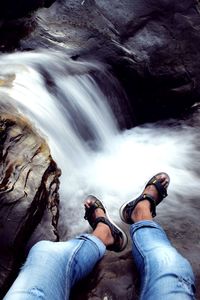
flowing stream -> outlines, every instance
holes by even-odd
[[[182,123],[176,124],[172,121],[167,125],[163,123],[155,124],[148,124],[121,132],[108,101],[109,95],[104,93],[91,74],[91,69],[105,73],[104,66],[94,62],[87,63],[81,62],[74,62],[62,54],[47,52],[27,52],[22,54],[17,53],[1,56],[0,67],[0,87],[1,99],[6,99],[31,120],[39,132],[47,139],[53,157],[62,171],[60,191],[61,208],[59,225],[62,237],[69,236],[87,229],[88,225],[83,219],[83,212],[82,201],[89,194],[94,194],[104,202],[114,218],[119,221],[118,210],[119,206],[125,201],[140,194],[141,190],[148,179],[158,171],[167,171],[171,177],[168,200],[158,208],[166,216],[171,208],[178,210],[181,199],[197,197],[200,191],[200,184],[197,174],[200,163],[196,142],[199,138],[199,130]]]

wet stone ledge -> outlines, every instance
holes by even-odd
[[[23,260],[27,250],[36,242],[42,239],[46,239],[54,241],[58,241],[58,234],[56,229],[58,218],[58,207],[59,199],[58,192],[60,171],[51,157],[49,148],[44,139],[39,136],[26,119],[18,115],[13,115],[1,113],[0,118],[0,245],[0,283],[1,297],[13,280],[20,265]]]

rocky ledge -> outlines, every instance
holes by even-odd
[[[51,157],[49,149],[44,139],[40,137],[27,120],[16,114],[1,113],[0,118],[0,218],[0,239],[1,243],[0,254],[0,287],[1,293],[4,293],[13,279],[21,261],[23,260],[25,253],[32,244],[41,239],[58,240],[58,234],[56,228],[58,217],[58,205],[59,201],[58,192],[59,180],[60,172]]]

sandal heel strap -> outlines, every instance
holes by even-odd
[[[132,205],[132,210],[133,212],[133,210],[139,202],[146,200],[148,200],[150,203],[150,210],[152,214],[152,217],[155,217],[156,215],[156,201],[154,197],[149,194],[143,193],[145,194],[141,194],[135,201],[133,207]],[[132,212],[130,213],[132,214]]]
[[[125,209],[126,213],[126,215],[125,219],[128,224],[132,224],[133,222],[131,218],[132,213],[138,203],[144,200],[148,200],[150,203],[150,210],[152,214],[152,217],[155,217],[156,215],[156,202],[155,198],[154,198],[149,194],[141,194],[137,199],[132,201],[128,203]]]
[[[94,225],[94,230],[99,222],[100,224],[100,222],[105,224],[108,225],[111,231],[111,233],[114,239],[114,244],[110,246],[107,246],[107,249],[112,251],[113,250],[117,252],[119,252],[123,249],[121,249],[120,240],[123,241],[123,236],[122,232],[107,219],[108,218],[102,217],[100,217],[95,220]]]
[[[122,234],[121,231],[118,230],[107,218],[103,217],[99,217],[95,220],[94,225],[96,229],[97,224],[100,223],[100,222],[105,224],[108,225],[114,238],[115,238],[115,236],[116,234],[121,236],[122,238]]]
[[[95,210],[99,208],[103,210],[104,212],[105,213],[106,213],[105,209],[103,205],[100,200],[96,199],[94,203],[88,208],[85,208],[85,212],[84,219],[89,221],[89,223],[94,230],[94,222],[92,222],[92,216]]]
[[[144,199],[149,201],[150,203],[150,210],[152,214],[152,217],[155,217],[156,215],[156,201],[154,197],[153,197],[149,194],[143,194],[142,197],[143,201]]]

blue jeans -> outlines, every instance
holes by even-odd
[[[140,274],[141,284],[140,299],[145,300],[184,300],[195,299],[194,293],[195,291],[193,271],[188,261],[182,256],[178,252],[171,244],[161,226],[152,221],[140,221],[131,226],[130,232],[133,242],[133,255],[135,262]]]
[[[66,242],[60,242],[56,243],[47,241],[42,241],[33,246],[29,254],[26,262],[12,286],[3,300],[34,300],[38,299],[53,300],[63,300],[69,298],[70,290],[75,283],[90,273],[95,265],[103,256],[106,249],[103,243],[97,238],[92,235],[84,234],[74,239]],[[131,226],[131,237],[133,241],[133,256],[141,276],[141,295],[140,299],[147,300],[183,300],[194,299],[194,276],[189,262],[178,253],[171,245],[164,232],[161,227],[152,221],[141,221]]]

